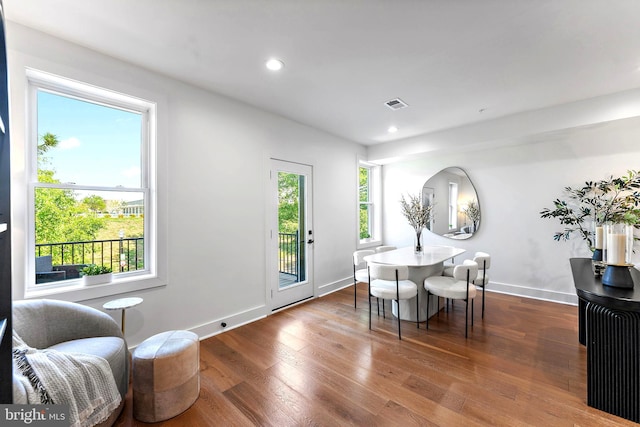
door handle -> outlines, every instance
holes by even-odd
[[[309,244],[315,243],[314,242],[314,240],[312,239],[310,239],[306,242]]]

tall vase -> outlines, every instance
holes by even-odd
[[[423,250],[422,241],[421,242],[422,236],[422,230],[418,231],[416,231],[416,235],[414,245],[414,250],[416,254],[421,254]]]
[[[594,220],[593,226],[594,246],[592,261],[593,271],[596,276],[601,276],[605,270],[606,264],[604,258],[604,249],[606,246],[605,240],[606,240],[604,224]]]
[[[603,245],[605,249],[604,260],[607,265],[613,265],[626,266],[630,265],[633,246],[633,227],[626,224],[607,224],[604,228],[604,238],[606,243]]]
[[[626,224],[606,224],[604,230],[604,261],[606,265],[602,280],[602,284],[614,287],[627,288],[633,288],[634,284],[629,269],[632,266],[631,261],[631,257],[633,249],[633,227]]]

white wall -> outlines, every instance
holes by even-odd
[[[509,121],[516,123],[523,117],[510,117],[495,122],[494,137],[501,145],[493,148],[474,149],[470,148],[409,155],[413,158],[385,165],[383,169],[384,195],[384,238],[386,243],[400,246],[412,244],[412,230],[400,214],[398,201],[402,193],[420,191],[425,181],[442,169],[452,166],[459,166],[467,172],[478,193],[482,214],[479,232],[467,241],[452,240],[426,233],[425,244],[460,246],[468,251],[460,259],[470,258],[475,251],[484,251],[492,254],[491,281],[489,289],[520,295],[571,303],[577,303],[568,259],[572,257],[591,256],[584,242],[579,239],[568,242],[553,241],[553,233],[562,229],[558,221],[547,219],[541,219],[539,213],[545,207],[553,208],[552,201],[561,196],[564,186],[581,186],[585,181],[605,179],[612,175],[620,175],[631,169],[640,169],[640,118],[634,117],[538,133],[525,133],[504,139],[501,131]],[[391,146],[370,149],[370,158],[399,156],[406,146],[400,143],[396,153]],[[474,143],[466,131],[450,130],[447,137],[451,145]],[[581,108],[575,108],[574,112],[576,116],[586,112]],[[488,130],[491,126],[489,122],[482,125]],[[549,112],[540,113],[551,116]]]
[[[31,67],[143,98],[158,103],[158,156],[159,244],[167,253],[161,253],[160,275],[165,286],[122,296],[138,295],[144,298],[144,304],[127,311],[127,338],[132,346],[151,335],[168,329],[191,329],[204,336],[219,332],[222,320],[230,328],[268,314],[266,271],[266,178],[268,174],[268,159],[272,157],[312,164],[314,172],[315,287],[317,296],[349,283],[352,274],[350,259],[356,243],[357,200],[356,195],[357,157],[365,155],[364,147],[232,100],[79,47],[9,22],[7,35],[12,93],[12,194],[14,210],[13,297],[20,300],[24,293],[26,241],[26,209],[24,67]],[[86,304],[99,308],[112,297],[89,299]]]

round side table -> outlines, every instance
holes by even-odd
[[[126,309],[139,305],[143,302],[143,298],[137,297],[129,297],[127,298],[122,298],[110,301],[104,304],[103,308],[107,310],[122,310],[121,315],[121,328],[124,336],[125,330],[125,313]]]

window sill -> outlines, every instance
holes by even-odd
[[[373,239],[362,239],[364,240],[359,240],[357,246],[358,249],[365,249],[374,247],[379,246],[382,244],[381,240]]]
[[[131,276],[113,280],[112,282],[98,285],[84,286],[81,280],[70,281],[66,286],[49,287],[45,289],[36,289],[32,288],[25,291],[24,299],[31,299],[53,297],[57,299],[74,302],[84,301],[97,298],[115,296],[119,294],[127,293],[141,290],[165,286],[167,284],[156,276],[151,274]]]

